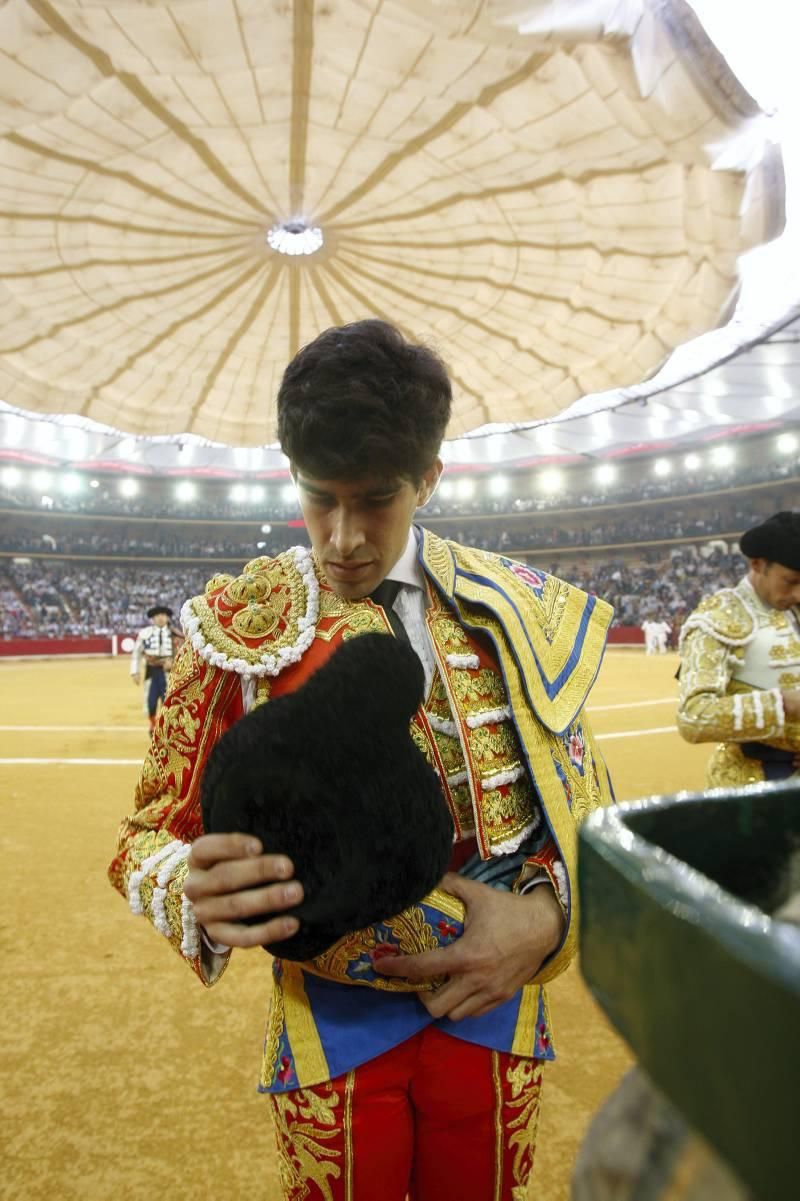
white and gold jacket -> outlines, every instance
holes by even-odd
[[[800,751],[800,723],[786,722],[782,690],[800,688],[800,622],[797,609],[777,610],[760,599],[747,577],[734,588],[724,588],[704,599],[684,624],[681,636],[681,669],[677,722],[680,733],[689,743],[718,742],[707,770],[706,787],[740,786],[772,779],[786,779],[793,773],[792,754]]]

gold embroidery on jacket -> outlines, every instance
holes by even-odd
[[[306,967],[318,974],[341,981],[364,985],[386,991],[428,991],[438,986],[441,980],[433,979],[414,983],[401,979],[382,977],[362,981],[347,974],[348,964],[356,962],[374,952],[377,946],[376,928],[371,926],[344,936],[330,948],[312,960]],[[419,905],[412,907],[382,923],[394,938],[401,954],[412,955],[439,948],[441,944]],[[463,921],[463,907],[455,911]],[[431,901],[442,894],[430,894]]]
[[[770,659],[780,662],[796,661],[800,661],[800,639],[795,638],[791,638],[786,641],[779,643],[774,643],[770,649]]]
[[[716,746],[709,761],[706,776],[706,788],[727,787],[740,787],[763,782],[765,778],[764,767],[761,761],[746,756],[737,742],[727,742]]]
[[[439,671],[434,671],[430,691],[425,706],[427,712],[440,720],[452,720],[452,716],[446,690]]]
[[[507,704],[507,700],[500,673],[485,667],[475,671],[460,669],[452,670],[449,677],[451,686],[456,697],[467,716],[473,716],[483,711],[501,708]]]
[[[346,601],[337,594],[323,586],[319,594],[319,617],[315,636],[326,642],[331,642],[343,631],[342,637],[346,640],[365,633],[374,632],[387,632],[386,624],[380,612],[371,604]]]
[[[189,767],[201,725],[201,715],[209,685],[219,673],[196,654],[187,642],[178,653],[172,671],[172,688],[167,703],[161,709],[144,763],[142,773],[135,792],[136,808],[140,809],[169,789],[177,795],[181,795],[184,771]]]
[[[518,835],[532,824],[533,816],[531,805],[532,790],[527,779],[523,777],[513,783],[494,789],[488,789],[483,792],[482,809],[489,828],[489,837],[492,844],[506,841]]]
[[[429,619],[429,625],[437,645],[444,655],[453,654],[470,653],[472,649],[467,636],[461,625],[454,618],[450,611],[443,608],[440,599],[436,593]]]
[[[470,741],[477,769],[482,777],[521,766],[522,755],[515,729],[510,722],[503,722],[493,726],[480,727],[471,732]]]
[[[432,763],[431,747],[424,731],[413,719],[410,725],[410,733],[412,740],[417,748],[425,757],[428,762]]]
[[[449,777],[466,769],[461,745],[457,737],[434,730],[433,736],[445,772]]]
[[[462,835],[464,837],[475,833],[475,823],[473,803],[468,783],[464,782],[449,787],[452,804],[456,812]]]

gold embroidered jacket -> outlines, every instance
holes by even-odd
[[[565,969],[575,951],[576,929],[575,855],[577,822],[594,807],[612,799],[608,777],[581,710],[599,668],[611,615],[609,606],[556,579],[498,556],[461,547],[421,530],[420,557],[429,586],[428,627],[439,667],[429,693],[414,721],[411,732],[438,771],[460,838],[474,833],[484,859],[517,848],[543,817],[551,834],[549,852],[537,857],[530,869],[548,871],[568,917],[563,945],[519,998],[507,1040],[517,1054],[534,1054],[534,1031],[544,1003],[539,986]],[[182,887],[191,840],[202,832],[198,790],[204,762],[216,739],[249,708],[295,688],[332,653],[343,638],[390,628],[382,610],[370,601],[344,602],[319,577],[311,553],[296,547],[275,559],[254,559],[239,577],[214,577],[203,596],[188,602],[182,615],[188,640],[178,656],[137,790],[135,811],[124,823],[109,877],[136,913],[145,914],[206,983],[213,982]],[[285,1079],[309,1085],[333,1069],[308,1016],[308,992],[315,978],[388,990],[403,986],[371,972],[371,959],[391,943],[404,953],[443,943],[457,933],[463,913],[457,900],[435,895],[394,920],[347,937],[304,970],[293,964],[278,965],[264,1083],[274,1085],[289,1032],[295,1035]]]
[[[781,611],[763,603],[746,577],[734,589],[724,588],[704,599],[684,624],[681,636],[680,688],[677,719],[680,734],[691,743],[718,742],[708,766],[706,783],[708,787],[743,785],[763,781],[770,772],[761,759],[754,757],[755,744],[786,752],[800,751],[800,724],[786,723],[781,690],[800,687],[800,627],[796,610]]]

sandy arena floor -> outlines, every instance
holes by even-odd
[[[113,849],[119,819],[128,807],[147,741],[139,692],[131,685],[127,662],[107,660],[0,662],[0,794],[3,806],[0,947],[3,961],[0,1124],[3,1155],[0,1196],[11,1201],[150,1201],[155,1194],[179,1201],[277,1201],[280,1195],[267,1105],[255,1089],[269,988],[268,956],[257,951],[237,954],[220,986],[207,992],[142,921],[134,919],[106,881],[105,869]],[[637,651],[610,652],[592,696],[593,721],[621,800],[701,786],[709,748],[687,746],[674,731],[675,655],[647,658]],[[607,1026],[573,967],[550,991],[559,1058],[547,1075],[537,1163],[530,1197],[543,1201],[568,1201],[571,1163],[591,1115],[630,1063],[625,1047]]]

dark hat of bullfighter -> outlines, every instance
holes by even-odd
[[[155,605],[147,610],[147,617],[152,618],[160,614],[164,614],[170,618],[173,616],[173,611],[170,607],[163,605]]]
[[[740,550],[744,556],[751,559],[758,558],[775,562],[791,570],[800,572],[800,512],[790,511],[780,511],[758,525],[745,532],[740,539]]]

